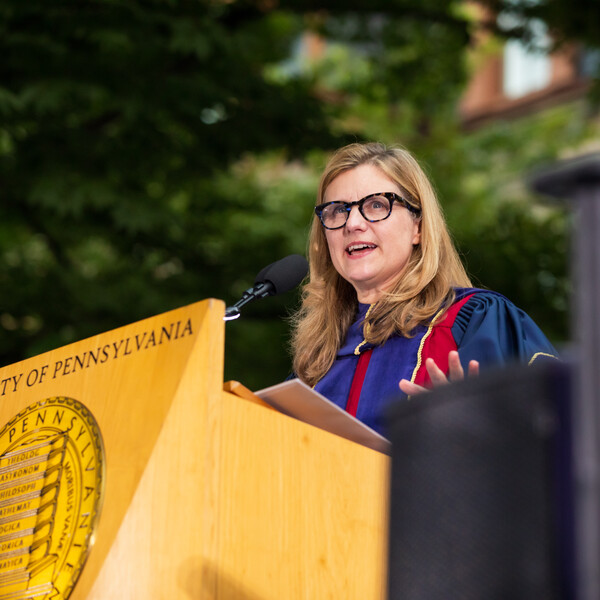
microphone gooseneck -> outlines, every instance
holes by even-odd
[[[241,307],[255,299],[282,294],[296,287],[304,278],[308,271],[308,263],[302,255],[292,254],[266,266],[257,275],[253,286],[245,291],[239,301],[226,309],[224,319],[226,321],[239,318]]]

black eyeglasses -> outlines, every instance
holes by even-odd
[[[315,207],[315,213],[319,218],[323,226],[328,229],[339,229],[345,225],[349,217],[350,212],[353,206],[357,205],[360,212],[364,219],[370,222],[376,222],[388,218],[391,213],[394,201],[405,207],[417,217],[421,216],[421,211],[417,208],[408,203],[409,202],[397,194],[392,192],[386,192],[384,193],[375,193],[367,196],[357,201],[349,202],[337,201],[324,203]]]

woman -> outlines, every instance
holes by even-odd
[[[499,293],[473,289],[451,240],[433,188],[415,159],[405,150],[373,143],[348,145],[334,153],[322,174],[309,243],[310,279],[304,288],[302,305],[294,320],[294,370],[299,378],[374,429],[382,432],[386,403],[401,391],[408,396],[448,380],[463,378],[463,364],[472,375],[480,368],[513,360],[531,362],[543,356],[554,356],[556,352],[532,320]]]

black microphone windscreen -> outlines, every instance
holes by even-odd
[[[255,285],[262,283],[270,282],[273,287],[273,291],[271,295],[281,294],[297,286],[304,278],[308,271],[308,264],[304,256],[296,254],[292,254],[281,259],[263,268],[255,278]]]

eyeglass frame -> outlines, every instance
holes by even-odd
[[[403,206],[417,217],[421,217],[421,210],[411,205],[405,198],[394,192],[382,192],[370,194],[357,201],[348,202],[344,201],[334,201],[328,202],[315,206],[314,211],[324,228],[330,230],[338,230],[346,225],[353,206],[357,205],[361,216],[368,222],[373,223],[382,221],[386,219],[391,215],[394,201]],[[372,220],[367,218],[363,211],[364,202],[375,196],[382,196],[390,201],[390,206],[388,214],[384,218]],[[344,205],[346,212],[346,219],[343,224],[336,227],[329,227],[324,223],[322,215],[324,209],[328,206],[333,204],[340,204]]]

